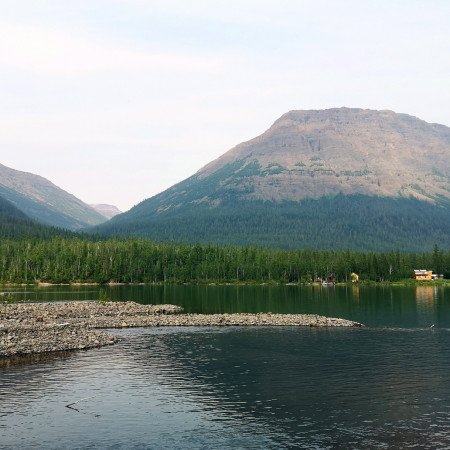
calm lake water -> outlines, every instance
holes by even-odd
[[[187,312],[245,312],[314,313],[360,321],[368,326],[360,329],[318,329],[285,327],[249,328],[171,328],[115,330],[121,341],[112,347],[53,355],[0,360],[0,448],[169,448],[399,448],[450,448],[450,287],[337,287],[333,288],[284,286],[272,287],[119,286],[105,289],[109,298],[147,303],[171,303],[183,306]],[[98,287],[14,289],[18,298],[35,301],[92,300],[100,298]]]

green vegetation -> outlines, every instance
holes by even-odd
[[[28,218],[18,210],[11,210],[7,211],[1,207],[1,197],[0,200],[0,239],[20,239],[24,238],[41,239],[49,239],[56,236],[69,237],[81,236],[74,232],[59,228],[47,226],[36,222]],[[94,239],[94,235],[89,238]]]
[[[179,242],[226,245],[241,246],[254,245],[260,247],[287,249],[313,248],[318,249],[387,252],[397,248],[403,252],[431,252],[435,243],[444,248],[450,248],[450,205],[436,206],[431,203],[411,198],[386,198],[360,195],[325,197],[318,199],[305,199],[299,202],[244,201],[240,199],[242,193],[226,189],[226,196],[218,192],[211,194],[206,185],[201,184],[212,202],[215,198],[222,200],[218,207],[211,207],[209,203],[191,205],[195,198],[186,193],[182,198],[176,197],[177,208],[162,208],[169,202],[160,195],[152,198],[94,230],[107,235],[144,237],[158,242]]]
[[[420,193],[424,195],[426,195],[426,191],[417,184],[411,184],[411,188]]]
[[[99,294],[99,299],[100,303],[106,303],[111,301],[111,299],[109,298],[104,290],[105,289],[100,289]]]
[[[333,175],[336,173],[333,170],[329,169],[318,168],[314,168],[313,171],[315,173],[319,173],[323,175]],[[322,166],[323,166],[323,164],[319,164]],[[319,165],[318,163],[317,165]]]
[[[235,179],[246,177],[256,176],[260,175],[261,166],[257,160],[253,160],[246,165],[235,173],[234,174]],[[245,164],[245,161],[240,160],[242,161],[237,161],[237,166],[242,165],[240,164]],[[232,167],[235,165],[231,165]]]
[[[7,200],[0,196],[0,239],[12,239],[16,240],[27,239],[33,239],[31,240],[42,239],[46,240],[56,237],[65,237],[63,238],[80,237],[86,239],[95,240],[99,239],[99,235],[77,233],[66,229],[48,226],[37,222],[31,219]]]
[[[106,220],[104,217],[82,202],[45,179],[36,175],[15,170],[4,166],[0,164],[0,197],[11,203],[30,218],[44,224],[59,227],[75,230],[92,225],[100,224]]]
[[[29,219],[9,202],[0,200],[0,283],[34,283],[38,282],[65,283],[87,282],[108,283],[302,283],[334,273],[337,281],[349,281],[351,272],[356,272],[362,281],[381,281],[398,282],[412,277],[412,269],[426,268],[450,278],[450,252],[440,248],[450,248],[448,229],[450,221],[449,209],[410,199],[386,199],[344,195],[300,202],[239,202],[230,192],[228,199],[222,201],[222,207],[216,209],[201,205],[193,210],[181,207],[149,218],[138,207],[133,213],[131,222],[110,221],[110,232],[132,234],[144,231],[153,237],[154,242],[141,238],[103,238],[98,235],[79,234],[38,224]],[[390,249],[409,246],[414,248],[406,253]],[[99,301],[108,300],[103,292]],[[184,229],[185,235],[176,234]]]
[[[37,223],[29,219],[24,219],[0,213],[0,238],[15,238],[13,239],[29,237],[46,239],[57,235],[62,236],[75,236],[75,233],[66,230],[49,227]]]
[[[6,301],[6,303],[11,304],[13,304],[17,302],[17,298],[12,295],[13,294],[7,293],[9,294],[5,294],[1,296],[0,295],[0,299]]]
[[[368,170],[358,171],[352,171],[348,170],[343,172],[343,175],[349,176],[353,176],[358,177],[370,174],[372,172]]]
[[[261,172],[261,176],[273,175],[282,173],[282,172],[287,170],[286,168],[279,164],[275,163],[271,163]]]
[[[56,237],[49,240],[36,239],[6,240],[0,241],[0,283],[32,283],[39,282],[66,283],[87,282],[106,283],[110,282],[127,283],[292,283],[308,282],[334,272],[337,281],[350,281],[350,273],[357,272],[361,281],[395,281],[411,278],[415,268],[427,268],[450,277],[450,251],[446,252],[435,246],[433,253],[415,253],[403,254],[398,251],[383,253],[366,253],[345,251],[295,250],[271,250],[249,246],[241,248],[233,247],[222,247],[214,245],[162,244],[134,238],[124,239],[115,238],[96,242],[87,239]]]
[[[24,213],[14,206],[11,202],[0,196],[0,214],[8,214],[8,215],[16,217],[27,218],[27,217]]]

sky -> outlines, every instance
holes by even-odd
[[[0,163],[15,169],[41,175],[85,202],[114,204],[123,211],[185,179],[236,145],[264,133],[282,114],[291,110],[323,109],[341,106],[391,110],[450,126],[450,1],[444,0],[173,0],[0,0]]]

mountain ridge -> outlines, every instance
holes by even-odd
[[[106,221],[105,217],[73,195],[60,188],[42,176],[13,169],[0,164],[0,195],[26,214],[30,218],[47,225],[54,226],[75,230],[99,224]]]
[[[295,185],[297,192],[277,188],[278,194],[274,193],[274,200],[298,200],[302,198],[318,198],[325,195],[335,195],[340,192],[394,196],[412,196],[433,201],[440,195],[449,196],[450,178],[448,151],[450,144],[450,128],[437,124],[430,124],[415,117],[386,110],[378,111],[353,108],[335,108],[324,110],[290,111],[282,116],[260,136],[240,144],[200,169],[196,174],[200,179],[208,177],[221,167],[243,160],[242,171],[256,160],[261,167],[261,174],[291,185]],[[305,178],[317,178],[309,180],[312,184],[306,191],[299,190],[298,181]],[[406,160],[410,166],[403,168],[402,180],[395,180],[399,175],[392,170],[401,166]],[[427,167],[426,178],[418,182],[415,171]],[[407,148],[416,149],[411,159],[406,158]],[[256,193],[247,198],[262,198],[256,182]],[[387,154],[386,164],[374,159]],[[378,143],[373,139],[382,134],[384,142]],[[433,155],[433,162],[424,158],[424,154]],[[424,134],[433,139],[426,143],[423,138]],[[288,171],[291,180],[282,179]],[[276,153],[278,166],[272,161]],[[424,195],[422,191],[429,192],[431,187],[431,195]],[[365,157],[361,157],[358,152],[365,152]],[[265,182],[260,190],[268,187]],[[439,151],[446,146],[447,152]],[[328,179],[323,183],[323,176]],[[333,181],[330,176],[338,179]],[[289,152],[283,151],[287,147]]]
[[[363,246],[369,235],[376,236],[369,250],[396,248],[430,249],[431,244],[450,245],[450,236],[447,224],[450,220],[450,128],[437,124],[430,124],[415,117],[386,110],[380,111],[351,108],[334,108],[326,110],[291,111],[283,115],[261,135],[236,146],[186,179],[157,195],[145,200],[128,211],[96,229],[100,232],[137,235],[154,239],[209,243],[244,245],[261,245],[284,248],[303,248],[314,243],[314,248],[328,248],[330,240],[319,235],[334,236],[330,247],[368,250]],[[334,220],[340,224],[342,234],[333,224]],[[362,217],[359,211],[364,211],[367,217]],[[426,223],[429,231],[421,226]],[[316,229],[310,229],[313,222]]]

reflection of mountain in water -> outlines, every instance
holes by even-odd
[[[229,329],[224,331],[174,332],[166,333],[162,330],[151,337],[145,350],[136,354],[144,371],[146,366],[165,383],[175,387],[185,396],[194,397],[201,407],[208,411],[265,425],[273,433],[284,438],[285,445],[363,444],[367,432],[381,434],[378,438],[392,442],[381,424],[388,422],[395,423],[416,420],[418,404],[422,413],[434,411],[428,394],[443,389],[440,381],[434,379],[429,366],[439,354],[438,348],[419,358],[415,356],[417,351],[408,333],[368,330],[325,330],[268,328],[270,329]],[[337,429],[347,429],[349,434],[338,437]],[[405,404],[405,399],[412,395],[414,391],[414,400]],[[445,372],[445,363],[441,361],[438,369]],[[368,427],[366,421],[376,424]],[[416,360],[413,368],[410,360]]]
[[[170,445],[176,448],[248,446],[255,448],[308,446],[313,447],[340,446],[357,447],[431,442],[432,435],[436,445],[445,446],[447,419],[442,415],[450,395],[448,376],[450,333],[413,329],[370,329],[251,328],[199,329],[170,329],[126,330],[117,332],[123,339],[115,346],[87,352],[70,353],[68,358],[57,357],[23,366],[0,369],[0,396],[6,428],[0,428],[0,437],[14,435],[23,442],[28,432],[48,443],[59,440],[58,430],[63,430],[64,439],[76,439],[81,447],[96,442],[106,446],[126,442],[131,445]],[[19,416],[42,417],[53,423],[52,430],[41,430],[31,424],[25,429],[13,417]],[[64,406],[81,399],[77,412]],[[436,425],[431,431],[430,420]]]

